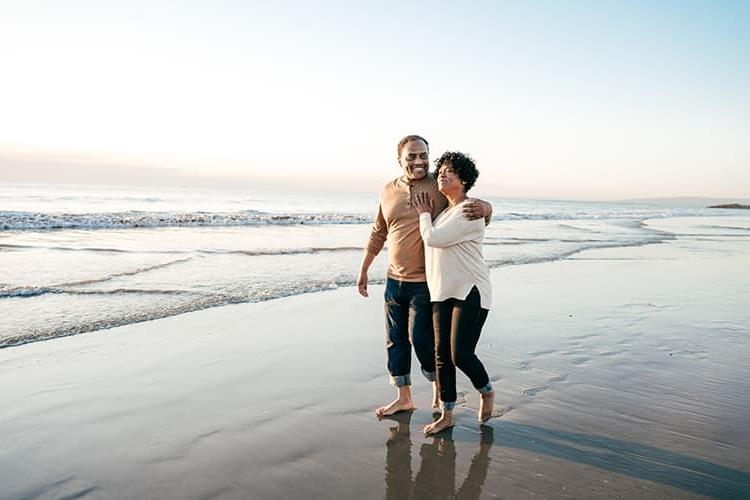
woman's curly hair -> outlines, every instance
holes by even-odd
[[[452,168],[461,181],[464,186],[464,192],[468,192],[474,185],[479,174],[474,161],[469,155],[464,153],[448,151],[444,153],[434,162],[436,169],[433,174],[437,180],[440,167],[446,163],[450,164]]]

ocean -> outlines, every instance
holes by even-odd
[[[0,348],[96,330],[105,335],[107,328],[228,304],[264,301],[297,294],[322,292],[340,287],[352,287],[377,205],[378,193],[316,193],[231,191],[190,188],[134,188],[98,186],[54,186],[0,185]],[[732,215],[747,215],[741,211],[672,206],[662,204],[493,199],[485,196],[494,206],[494,215],[485,235],[484,258],[492,268],[566,259],[586,249],[657,244],[677,238],[679,232],[655,227],[649,221],[702,216],[707,234],[749,235],[750,228],[731,224]],[[371,283],[384,282],[386,257],[383,251],[370,270]]]

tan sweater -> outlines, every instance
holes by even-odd
[[[388,277],[401,281],[414,282],[426,281],[423,243],[419,230],[419,215],[413,205],[417,193],[425,191],[433,202],[433,218],[447,207],[447,199],[439,192],[435,178],[428,174],[424,179],[408,182],[404,176],[395,179],[387,184],[382,191],[377,212],[366,247],[366,251],[376,256],[388,241]]]
[[[489,269],[483,258],[482,249],[485,230],[485,225],[482,219],[468,221],[462,214],[462,203],[439,214],[433,223],[431,215],[426,213],[420,216],[420,232],[425,245],[426,276],[432,302],[439,302],[451,298],[464,300],[470,292],[473,286],[477,287],[480,294],[481,308],[490,309],[492,300],[492,292]]]

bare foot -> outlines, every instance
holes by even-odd
[[[447,415],[443,414],[439,419],[431,424],[427,425],[423,428],[423,433],[427,436],[434,435],[442,431],[453,427],[454,423],[452,415]]]
[[[432,408],[435,409],[440,409],[439,392],[437,382],[433,382],[433,393]]]
[[[494,406],[495,392],[494,390],[485,394],[481,394],[479,411],[478,412],[478,420],[481,424],[485,422],[492,418],[492,414]]]
[[[398,398],[387,405],[379,407],[376,411],[376,415],[379,419],[402,411],[410,411],[415,409],[415,408],[411,399],[404,399]]]

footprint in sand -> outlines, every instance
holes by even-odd
[[[580,358],[573,359],[570,363],[575,366],[580,366],[585,364],[589,362],[591,358],[587,357],[578,357]]]
[[[529,389],[523,391],[522,395],[526,398],[532,398],[534,397],[548,388],[546,387],[541,386],[543,387],[537,387]]]
[[[557,351],[553,349],[549,349],[549,350],[536,351],[529,354],[530,356],[535,358],[538,357],[544,356],[549,354],[553,354]]]
[[[493,409],[492,413],[490,418],[492,419],[501,417],[508,413],[514,409],[514,407],[512,406],[499,407],[495,406]]]
[[[457,394],[456,404],[458,405],[465,406],[468,402],[466,395],[466,392],[460,391],[458,391]]]

